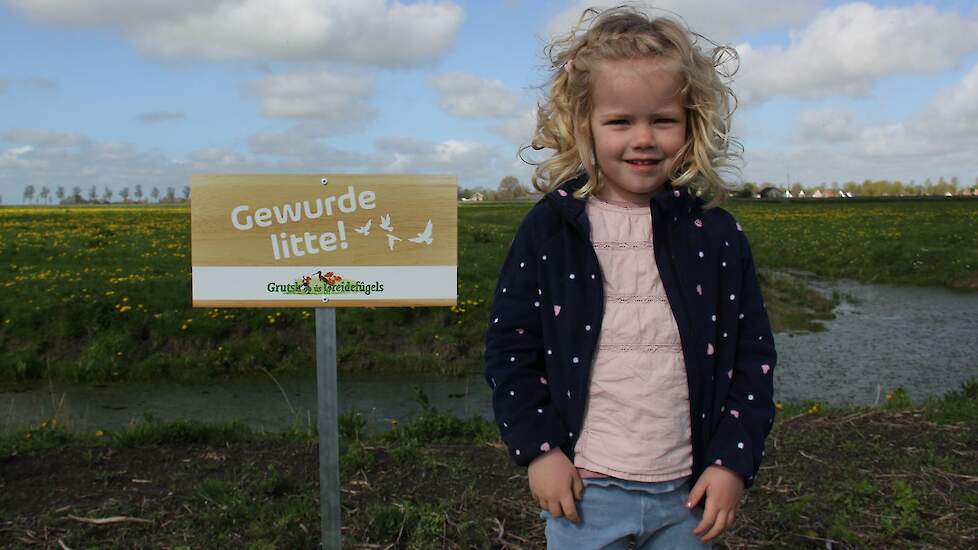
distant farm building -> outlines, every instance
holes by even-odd
[[[759,194],[761,199],[775,199],[780,198],[785,195],[777,188],[775,187],[767,187],[762,189]]]

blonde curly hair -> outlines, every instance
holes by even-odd
[[[578,199],[597,193],[603,186],[595,160],[594,143],[589,121],[592,109],[593,71],[601,61],[656,57],[662,57],[675,67],[687,117],[686,141],[668,168],[672,187],[687,186],[708,200],[707,209],[728,199],[731,190],[720,175],[720,171],[735,170],[743,147],[729,134],[731,117],[736,107],[736,97],[720,77],[729,78],[737,68],[727,73],[722,70],[739,59],[734,48],[712,44],[710,55],[704,54],[696,44],[698,38],[706,39],[667,17],[649,17],[637,8],[624,5],[602,11],[592,8],[585,10],[577,26],[568,34],[553,40],[544,50],[552,66],[553,73],[548,83],[550,96],[538,106],[536,129],[530,146],[535,150],[551,149],[555,154],[536,164],[532,180],[534,187],[545,194],[571,178],[587,173],[588,181],[574,194]]]

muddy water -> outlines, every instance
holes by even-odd
[[[784,401],[817,400],[834,403],[869,404],[885,399],[886,391],[902,386],[915,401],[957,390],[963,381],[978,374],[978,292],[964,293],[941,289],[871,285],[845,281],[810,281],[813,287],[829,294],[835,289],[855,299],[839,304],[835,319],[826,323],[825,332],[775,335],[780,358],[775,373],[776,399]],[[205,385],[135,384],[120,386],[41,385],[0,393],[0,430],[33,425],[56,414],[77,430],[113,429],[142,418],[147,413],[160,420],[187,418],[209,421],[237,419],[257,429],[278,431],[299,423],[316,423],[315,376],[311,374],[279,380],[282,390],[269,379]],[[340,375],[338,404],[341,411],[355,409],[364,415],[371,430],[387,427],[393,419],[406,419],[421,409],[414,400],[414,386],[421,386],[434,406],[464,417],[478,414],[491,419],[490,393],[481,374],[451,379],[430,375]]]
[[[786,401],[819,400],[835,403],[871,404],[884,398],[888,390],[902,386],[913,401],[942,395],[948,391],[960,388],[961,383],[971,377],[978,377],[978,292],[953,291],[944,289],[861,284],[853,281],[838,280],[834,281],[809,281],[814,288],[828,294],[835,290],[855,298],[855,302],[843,301],[835,310],[836,318],[826,323],[824,332],[797,334],[776,334],[779,362],[775,375],[776,398]]]

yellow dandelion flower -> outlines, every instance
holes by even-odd
[[[185,330],[189,327],[185,324],[181,325],[181,330]]]
[[[102,437],[105,435],[103,431],[99,429],[95,431],[95,436],[98,437]]]

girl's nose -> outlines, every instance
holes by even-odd
[[[649,126],[643,125],[638,125],[635,130],[635,137],[633,143],[633,147],[642,149],[647,148],[654,147],[656,143],[653,129]]]

